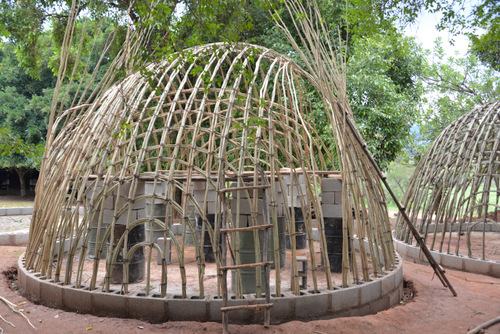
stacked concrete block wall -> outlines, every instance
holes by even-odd
[[[328,218],[342,218],[342,181],[340,176],[333,176],[335,177],[325,178],[321,180],[321,204],[323,217]]]
[[[295,207],[302,207],[303,204],[306,204],[307,195],[306,180],[306,176],[303,174],[297,174],[297,177],[293,177],[292,173],[289,175],[284,175],[283,178],[284,185],[286,189],[286,203],[288,208]]]
[[[129,195],[131,183],[125,183],[120,185],[120,192],[115,188],[112,192],[101,195],[104,196],[103,209],[103,223],[107,224],[111,223],[120,210],[129,203]],[[104,181],[98,181],[97,187],[95,190],[96,194],[94,199],[95,203],[91,203],[95,185],[92,184],[96,181],[88,180],[86,186],[91,188],[86,197],[86,207],[88,210],[92,206],[96,213],[99,208],[97,199],[104,185]],[[132,208],[130,219],[131,222],[137,219],[146,217],[145,208],[146,200],[143,199],[139,200],[134,200],[130,207]],[[135,197],[143,196],[145,193],[145,181],[139,181],[136,186]],[[127,224],[128,210],[126,210],[119,216],[117,216],[116,224],[121,225]]]
[[[250,226],[254,224],[259,225],[264,224],[264,208],[265,202],[263,196],[263,189],[256,190],[242,191],[234,191],[231,193],[230,204],[232,215],[232,222],[238,222],[239,227]],[[272,217],[273,207],[274,205],[278,217],[284,216],[284,197],[279,182],[275,182],[275,192],[274,197],[270,190],[273,188],[267,188],[266,191],[267,200],[269,203],[268,212]],[[249,183],[244,186],[249,186],[254,183]],[[236,182],[231,186],[236,187]],[[256,199],[252,196],[257,195]],[[256,206],[254,211],[254,202]],[[239,219],[237,215],[239,212]]]
[[[206,204],[206,212],[204,213],[211,214],[215,214],[217,209],[218,196],[216,190],[210,182],[194,180],[192,181],[193,187],[193,196],[196,201],[200,206],[202,210]],[[206,199],[206,203],[205,200],[205,194],[207,194]],[[208,192],[206,191],[208,186]]]

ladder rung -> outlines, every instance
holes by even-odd
[[[235,265],[220,267],[220,270],[237,269],[248,268],[261,266],[272,265],[273,263],[272,261],[269,261],[265,262],[259,262],[247,264]]]
[[[234,311],[236,310],[251,309],[269,308],[273,307],[273,304],[271,303],[267,304],[262,304],[246,305],[230,306],[220,308],[221,312]]]
[[[260,229],[272,228],[273,225],[271,224],[267,224],[265,225],[259,225],[247,227],[233,228],[231,228],[221,229],[220,232],[223,233],[237,232],[244,231],[248,231]]]
[[[227,192],[238,191],[249,190],[260,189],[264,189],[272,187],[269,185],[257,185],[255,186],[250,186],[236,187],[224,188],[219,190],[219,192],[223,193]]]

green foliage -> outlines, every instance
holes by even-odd
[[[481,62],[490,66],[495,70],[500,71],[500,22],[499,22],[489,24],[485,33],[478,36],[478,35],[471,34],[469,35],[471,42],[471,49],[472,53],[476,55]]]
[[[0,76],[0,165],[3,168],[24,169],[39,168],[47,130],[46,118],[49,114],[53,89],[46,88],[53,85],[55,79],[47,65],[39,69],[39,79],[34,79],[27,74],[15,56],[15,49],[12,44],[7,42],[1,45],[0,52],[0,65],[2,69]],[[42,65],[48,62],[44,61]]]
[[[33,145],[26,144],[22,139],[14,135],[6,128],[0,128],[0,168],[15,168],[24,169],[39,168],[44,149],[43,144]]]
[[[419,79],[424,61],[422,50],[410,39],[394,35],[391,39],[376,35],[360,39],[354,42],[347,68],[348,72],[348,94],[355,118],[360,131],[367,143],[369,149],[382,169],[386,168],[390,162],[394,160],[407,144],[409,139],[410,129],[419,116],[420,111],[419,107],[423,90],[423,86]]]
[[[464,58],[448,57],[444,52],[441,41],[437,40],[432,56],[434,61],[426,68],[425,77],[429,94],[429,102],[421,121],[421,130],[427,142],[432,142],[442,130],[458,117],[473,109],[474,107],[500,98],[500,84],[499,73],[493,69],[482,66],[476,56],[469,53]]]
[[[415,169],[415,165],[406,163],[401,160],[402,159],[397,159],[390,164],[387,169],[386,176],[389,184],[397,199],[401,202],[408,186],[411,177]],[[397,210],[397,206],[390,195],[387,190],[385,190],[388,203],[388,208],[391,210]]]

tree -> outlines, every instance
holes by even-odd
[[[398,35],[394,19],[382,15],[371,3],[358,0],[350,0],[347,7],[338,1],[320,0],[320,7],[327,24],[332,31],[332,35],[324,38],[341,38],[348,47],[349,92],[352,96],[351,103],[358,123],[371,149],[381,166],[385,166],[396,157],[408,139],[410,124],[418,115],[417,105],[422,87],[417,79],[420,70],[419,59],[421,51],[408,40],[404,40]],[[75,65],[77,70],[72,77],[79,81],[84,74],[83,59],[78,65],[76,53],[80,51],[84,59],[92,57],[89,52],[95,35],[89,34],[81,45],[77,44],[83,34],[84,20],[94,25],[107,19],[110,25],[118,24],[123,36],[126,32],[125,21],[113,20],[113,16],[127,15],[137,28],[146,27],[150,29],[151,37],[138,57],[141,62],[136,69],[143,69],[144,62],[168,57],[170,53],[195,45],[217,41],[234,42],[242,41],[254,43],[272,48],[294,59],[299,58],[278,30],[271,23],[267,10],[270,1],[258,0],[233,0],[225,1],[195,0],[155,2],[146,1],[133,2],[130,12],[125,11],[132,2],[123,1],[118,4],[101,0],[94,5],[82,0],[74,11],[78,16],[74,42],[70,49],[68,75]],[[42,28],[47,20],[51,20],[52,49],[57,51],[52,53],[49,67],[57,72],[59,55],[71,3],[67,1],[51,1],[27,0],[34,9],[32,19],[38,22],[32,30],[35,36],[25,36],[25,22],[16,23],[16,18],[22,11],[5,14],[9,39],[15,41],[22,39],[29,40],[29,45],[39,51],[37,55],[43,55],[45,36]],[[332,148],[336,145],[328,139],[329,125],[317,131]],[[314,116],[321,119],[323,111],[322,101],[313,100],[317,110]],[[10,0],[0,0],[0,4],[16,7],[21,3]],[[39,56],[37,62],[27,61],[22,64],[36,64],[39,72],[42,67]],[[283,19],[292,26],[296,18],[285,15]],[[17,49],[17,57],[30,48]],[[175,14],[182,3],[184,12]],[[116,53],[110,52],[107,59],[112,60]],[[279,6],[281,1],[275,0],[273,5]],[[27,58],[33,54],[23,54]],[[94,67],[95,61],[88,68]],[[385,38],[379,37],[382,32]]]
[[[53,85],[54,77],[50,69],[45,66],[39,75],[40,79],[36,80],[30,77],[20,65],[14,54],[14,47],[9,43],[4,43],[0,50],[0,65],[2,69],[0,75],[0,167],[14,170],[19,177],[21,188],[21,196],[26,197],[24,176],[28,171],[39,167],[45,141],[46,127],[46,118],[50,109],[50,102],[53,90],[46,88]]]
[[[368,147],[374,156],[380,167],[384,169],[396,158],[407,145],[412,125],[416,122],[420,114],[420,104],[422,100],[423,86],[420,77],[425,60],[421,49],[411,39],[396,35],[390,37],[378,35],[359,39],[354,42],[350,57],[347,64],[348,74],[348,94],[354,115],[361,133],[367,142]]]
[[[500,70],[500,41],[499,37],[500,29],[500,8],[497,1],[493,0],[481,0],[473,2],[466,0],[410,0],[352,0],[359,7],[370,8],[374,14],[372,16],[378,17],[382,22],[396,19],[404,25],[414,22],[421,13],[425,11],[441,14],[441,19],[436,28],[440,30],[448,29],[453,35],[464,34],[468,36],[472,43],[472,53],[476,55],[485,65],[490,66],[497,70]],[[354,11],[359,15],[364,16],[367,11]],[[365,24],[364,29],[369,29]],[[371,22],[365,19],[364,22]]]
[[[428,143],[432,142],[445,127],[457,118],[477,106],[500,98],[500,84],[499,73],[492,68],[482,66],[477,56],[471,53],[462,58],[447,56],[444,51],[441,40],[437,39],[433,54],[433,62],[425,70],[425,79],[429,95],[427,107],[420,122],[422,134]]]

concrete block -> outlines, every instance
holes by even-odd
[[[485,261],[478,259],[465,258],[464,261],[465,268],[463,269],[466,271],[481,274],[487,275],[488,274],[490,270],[490,266],[491,262],[489,261]]]
[[[253,200],[251,199],[240,199],[239,204],[239,211],[240,215],[249,215],[253,213],[251,212],[263,213],[264,208],[264,204],[262,199],[257,200],[257,205],[254,212],[253,204]],[[233,214],[237,213],[237,209],[238,201],[237,199],[231,199],[231,210]]]
[[[324,217],[333,218],[342,218],[342,207],[341,205],[333,204],[322,204],[322,212]]]
[[[395,276],[395,282],[396,286],[402,286],[403,282],[403,269],[402,265],[396,269]]]
[[[294,319],[294,313],[292,301],[293,295],[289,292],[285,292],[282,297],[276,298],[271,298],[271,302],[273,303],[273,307],[271,309],[271,321],[274,319],[280,319],[282,321],[290,320]]]
[[[335,202],[335,192],[322,192],[321,195],[321,203],[324,204],[338,204],[336,203]]]
[[[492,261],[490,271],[490,275],[494,277],[500,277],[500,262],[496,261]]]
[[[265,224],[265,220],[263,215],[261,214],[255,214],[253,215],[249,215],[248,218],[248,224],[249,226],[258,225],[263,225]]]
[[[140,209],[136,210],[132,210],[135,211],[136,219],[140,219],[145,218],[147,217],[146,210],[147,209]]]
[[[145,208],[144,210],[147,217],[154,217],[165,218],[166,214],[166,210],[167,208],[165,203],[161,201],[155,199],[154,204],[150,202],[145,203]]]
[[[40,275],[41,274],[37,273],[35,274],[28,274],[26,277],[26,292],[29,296],[30,294],[31,299],[35,301],[39,301],[41,297],[41,293],[40,289],[41,285],[41,281],[39,279]]]
[[[88,286],[82,289],[78,289],[66,287],[64,288],[63,301],[64,307],[70,310],[75,311],[79,311],[83,313],[87,313],[92,311],[92,293],[88,291]]]
[[[387,295],[396,288],[396,277],[395,273],[392,273],[382,278],[381,279],[381,294],[384,295],[382,296]]]
[[[323,192],[330,191],[330,192],[335,191],[342,191],[342,182],[340,177],[333,177],[331,178],[325,178],[321,179],[321,188]]]
[[[21,215],[21,208],[15,207],[11,208],[8,208],[8,215]]]
[[[138,180],[136,184],[135,193],[135,197],[141,196],[145,194],[145,181],[141,180]]]
[[[148,194],[160,196],[164,197],[166,194],[166,182],[162,182],[160,181],[156,182],[156,187],[154,181],[146,181],[144,184],[144,194]]]
[[[371,309],[370,304],[367,304],[351,309],[349,313],[349,316],[354,317],[363,316],[371,314]]]
[[[296,297],[295,302],[295,318],[305,318],[325,315],[329,308],[329,303],[328,293],[324,292],[318,293],[309,293]]]
[[[402,295],[401,293],[401,289],[397,288],[399,289],[396,289],[389,294],[389,307],[393,307],[399,305]]]
[[[256,191],[256,194],[257,198],[261,199],[263,198],[264,190],[262,189],[259,189],[255,190],[248,190],[248,197],[247,195],[247,191],[242,190],[238,191],[234,191],[231,193],[231,197],[236,199],[239,193],[240,198],[252,198],[256,197],[254,195]],[[270,192],[271,194],[270,188],[267,188],[267,196],[270,197]],[[252,185],[254,184],[250,184],[248,185]]]
[[[313,240],[315,241],[319,241],[320,239],[320,234],[318,228],[312,228],[313,236]]]
[[[393,239],[393,242],[396,247],[396,251],[400,254],[401,257],[406,258],[407,258],[408,246],[402,242],[395,239]]]
[[[108,316],[122,317],[126,314],[126,310],[127,298],[121,295],[114,293],[107,293],[99,291],[96,291],[91,294],[92,296],[92,313],[97,315]]]
[[[211,201],[207,202],[207,213],[212,214],[216,213],[217,211],[217,203],[214,201]]]
[[[171,263],[171,239],[167,237],[166,245],[166,249],[165,246],[164,238],[162,238],[162,237],[157,239],[157,243],[162,252],[164,252],[165,257],[166,261],[167,264]],[[161,265],[163,259],[159,252],[158,254],[157,259],[157,265]]]
[[[301,197],[297,195],[298,196],[294,195],[293,197],[289,195],[288,194],[286,204],[290,207],[301,207],[302,204]],[[303,200],[305,203],[306,199],[306,198],[304,198]]]
[[[222,306],[222,298],[218,298],[217,296],[210,295],[207,300],[208,305],[207,310],[208,308],[208,321],[213,321],[220,322],[222,319],[222,315],[220,309]]]
[[[183,225],[181,224],[172,224],[170,228],[172,232],[176,235],[181,235],[183,230]]]
[[[231,323],[247,323],[249,318],[251,320],[254,316],[255,310],[247,309],[242,310],[234,311],[229,312],[228,315]],[[231,296],[228,302],[228,306],[232,306],[245,305],[250,303],[252,299],[249,295],[243,295],[244,299],[235,299],[235,296]],[[253,301],[256,301],[254,297]],[[220,313],[220,308],[219,311]]]
[[[194,180],[192,182],[192,187],[194,191],[198,191],[202,190],[204,191],[207,187],[207,183],[206,181]],[[211,190],[214,188],[209,184],[211,189],[209,190]]]
[[[233,211],[232,220],[233,226],[238,227],[247,227],[248,225],[250,215],[244,215],[240,214],[238,217],[235,213],[235,211]]]
[[[20,261],[18,261],[18,264],[19,268],[18,273],[19,287],[21,287],[21,288],[26,286],[26,274],[25,270],[24,265],[25,264]]]
[[[115,213],[115,211],[113,210],[104,210],[103,215],[103,222],[107,224],[109,224],[113,221]],[[125,210],[122,215],[117,218],[116,224],[121,225],[126,225],[128,217],[128,210]],[[137,210],[132,210],[130,216],[130,223],[131,223],[137,219]]]
[[[113,210],[114,210],[115,203],[115,199],[116,199],[114,195],[110,194],[104,198],[104,202],[103,207],[104,209]]]
[[[205,202],[205,191],[195,191],[193,195],[194,199],[198,202],[201,207],[204,202]],[[214,202],[218,200],[218,197],[215,191],[209,191],[207,195],[207,201],[210,202]]]
[[[342,193],[341,191],[337,191],[334,196],[335,198],[335,203],[333,204],[337,204],[342,205]]]
[[[370,313],[375,314],[381,311],[388,309],[390,306],[390,297],[388,296],[382,296],[382,297],[375,300],[370,303]]]
[[[379,280],[373,280],[375,281],[368,282],[360,286],[361,304],[369,303],[381,297],[381,281]]]
[[[33,213],[33,207],[22,207],[21,210],[21,215],[32,215]]]
[[[436,251],[430,251],[431,254],[435,261],[439,264],[441,263],[442,254]],[[426,258],[424,253],[422,251],[421,256],[422,261],[428,264],[428,260]]]
[[[5,246],[10,246],[11,244],[10,237],[10,233],[0,233],[0,245]]]
[[[334,312],[355,307],[359,305],[360,297],[360,291],[359,286],[355,286],[348,288],[342,288],[338,290],[334,291],[331,300],[331,307],[330,309]]]
[[[42,282],[40,293],[41,293],[41,299],[44,301],[44,305],[55,308],[61,308],[63,305],[63,291],[62,287],[54,283],[46,282]]]
[[[462,270],[464,269],[464,259],[463,257],[447,254],[442,254],[442,260],[441,264],[445,267],[453,269]]]
[[[166,298],[157,297],[149,296],[145,296],[138,294],[131,297],[128,303],[128,316],[132,318],[145,319],[153,321],[166,321],[165,312]]]
[[[296,183],[293,184],[295,185],[288,185],[287,188],[287,195],[290,196],[306,196],[307,192],[306,187],[305,185],[299,185]]]
[[[167,316],[169,319],[173,319],[185,321],[207,321],[207,299],[186,299],[176,298],[177,296],[173,298],[168,299],[166,303],[167,309]]]
[[[135,199],[135,196],[130,206],[133,210],[141,209],[145,208],[147,202],[145,198],[139,199]],[[119,211],[122,207],[126,206],[129,207],[128,194],[125,195],[120,197],[116,207]]]
[[[408,246],[407,255],[410,259],[413,259],[418,260],[420,256],[421,251],[420,247],[410,246]]]

